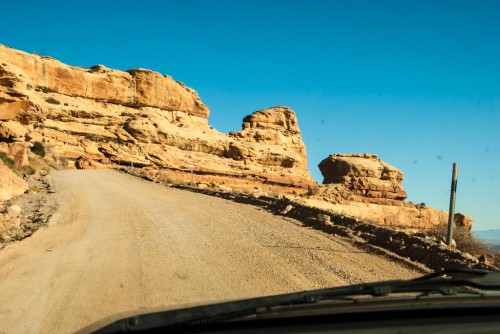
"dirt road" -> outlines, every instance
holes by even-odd
[[[0,250],[0,333],[70,333],[106,316],[125,311],[153,307],[194,303],[272,294],[386,279],[415,277],[419,274],[397,264],[355,248],[346,240],[333,237],[305,227],[298,222],[274,216],[255,207],[180,190],[167,188],[112,171],[58,171],[51,174],[59,208],[47,227],[39,230],[34,236]]]

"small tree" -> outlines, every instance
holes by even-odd
[[[38,155],[43,158],[46,154],[44,145],[40,142],[36,141],[31,149],[32,152]]]

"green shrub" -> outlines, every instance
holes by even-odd
[[[31,149],[32,152],[43,158],[46,154],[44,145],[40,142],[35,142],[32,148]]]
[[[46,99],[46,102],[51,104],[60,105],[60,101],[57,100],[51,97],[50,97]]]

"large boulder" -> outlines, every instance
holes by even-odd
[[[332,154],[318,165],[324,178],[323,184],[343,184],[353,195],[357,195],[361,200],[365,200],[380,203],[385,199],[392,200],[404,200],[407,196],[406,192],[401,184],[405,174],[396,168],[379,159],[377,155],[373,154]]]
[[[18,176],[10,169],[0,160],[0,202],[5,201],[18,196],[26,192],[29,188],[28,184],[23,179]]]
[[[24,126],[19,123],[15,121],[10,120],[5,122],[0,122],[0,138],[9,139],[7,140],[16,141],[24,141],[26,135],[28,131]]]
[[[288,107],[284,106],[278,106],[257,111],[249,115],[244,117],[242,126],[243,130],[250,129],[254,129],[277,130],[281,132],[287,132],[293,134],[300,134],[300,132],[296,115],[294,111]]]

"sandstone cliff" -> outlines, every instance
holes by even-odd
[[[381,160],[375,154],[333,154],[319,164],[325,183],[319,187],[312,179],[307,167],[306,150],[294,111],[287,107],[279,106],[257,111],[243,118],[242,130],[223,134],[208,125],[209,110],[195,91],[170,77],[145,69],[135,69],[127,71],[112,70],[100,65],[87,68],[68,66],[52,58],[29,54],[0,45],[0,151],[14,161],[18,168],[29,164],[27,151],[34,142],[42,142],[47,152],[46,159],[67,168],[103,168],[125,166],[139,168],[142,174],[168,182],[195,182],[200,187],[214,186],[224,190],[305,194],[317,193],[300,200],[310,205],[327,208],[338,213],[384,225],[416,229],[426,229],[447,221],[447,213],[423,206],[405,202],[406,193],[401,183],[404,176],[401,171]],[[26,190],[25,184],[16,179],[18,186],[3,192],[4,198],[13,196]],[[470,228],[472,220],[469,216],[459,215],[456,222]],[[5,172],[2,176],[13,182],[13,176]]]
[[[295,113],[287,107],[277,107],[261,110],[244,118],[242,131],[223,134],[208,125],[209,109],[200,99],[196,92],[170,77],[145,69],[122,71],[109,69],[101,65],[85,68],[69,66],[51,58],[28,54],[0,45],[0,149],[10,155],[17,143],[41,141],[46,147],[50,158],[70,168],[101,168],[124,165],[149,169],[152,174],[188,181],[193,170],[194,182],[220,184],[235,187],[302,193],[316,186],[308,171],[305,147],[302,141]]]

